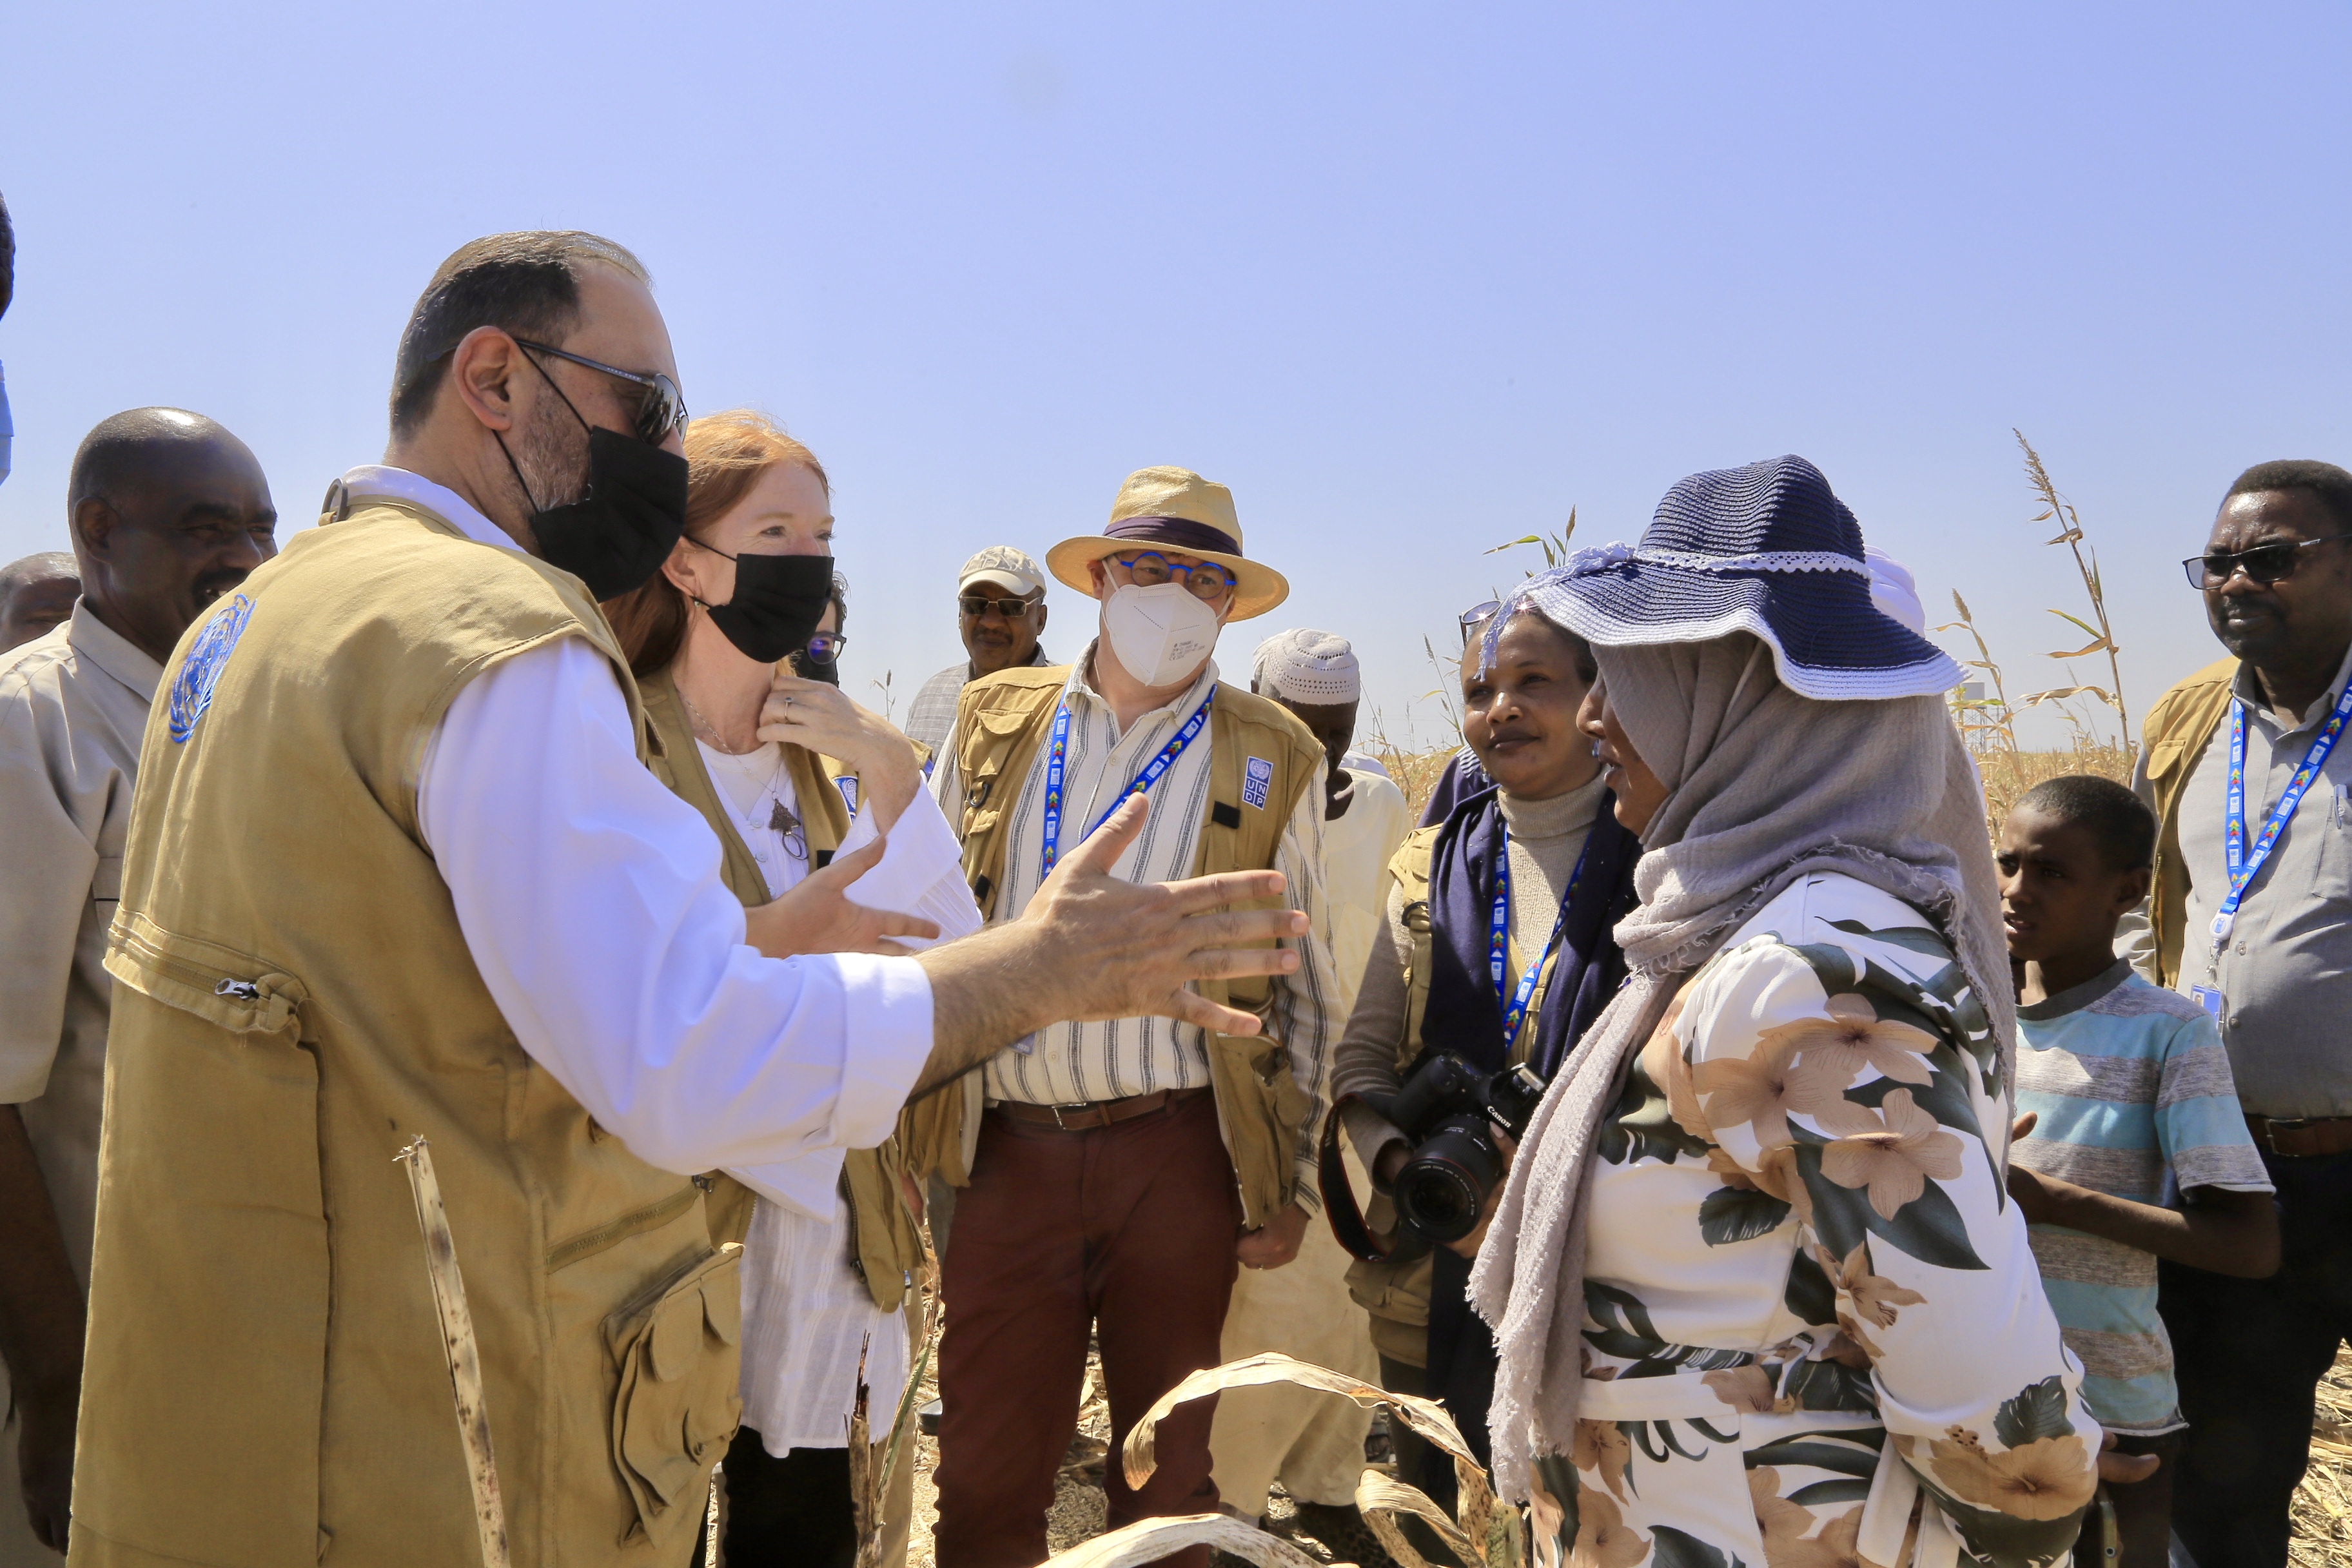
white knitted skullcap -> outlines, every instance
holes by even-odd
[[[1272,635],[1259,645],[1254,657],[1254,672],[1261,690],[1290,700],[1311,705],[1335,704],[1359,700],[1361,691],[1359,663],[1348,641],[1331,633],[1297,627]]]

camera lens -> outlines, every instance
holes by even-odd
[[[1456,1241],[1475,1228],[1486,1196],[1502,1172],[1500,1156],[1479,1117],[1448,1118],[1414,1152],[1397,1175],[1392,1190],[1400,1217],[1417,1233],[1433,1241]]]

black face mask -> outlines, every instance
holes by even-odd
[[[589,434],[590,483],[582,500],[540,510],[501,436],[499,441],[533,511],[529,521],[542,560],[580,578],[596,600],[609,600],[642,585],[655,574],[682,534],[687,506],[688,467],[683,457],[632,436],[589,425],[550,377],[548,383]]]
[[[717,626],[741,653],[759,663],[772,664],[803,650],[829,605],[832,595],[834,562],[830,555],[729,554],[692,540],[700,548],[736,563],[736,583],[731,599],[716,606],[698,599]],[[836,673],[818,674],[814,661],[803,660],[803,676],[838,683]]]

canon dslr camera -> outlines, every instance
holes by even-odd
[[[1504,1176],[1505,1160],[1496,1137],[1497,1130],[1516,1142],[1522,1138],[1546,1088],[1545,1081],[1524,1065],[1490,1075],[1480,1071],[1456,1054],[1428,1057],[1392,1097],[1365,1096],[1363,1100],[1415,1142],[1391,1186],[1402,1232],[1425,1245],[1460,1240],[1475,1228],[1489,1194]],[[1323,1182],[1327,1210],[1342,1244],[1360,1258],[1386,1256],[1362,1226],[1328,1132]],[[1332,1191],[1336,1174],[1340,1191]]]

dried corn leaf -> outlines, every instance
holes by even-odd
[[[1128,1568],[1132,1565],[1157,1562],[1184,1548],[1205,1543],[1263,1568],[1321,1568],[1315,1559],[1281,1539],[1221,1513],[1145,1519],[1048,1558],[1047,1568]]]
[[[2090,685],[2079,685],[2025,694],[2018,700],[2026,705],[2036,705],[2047,701],[2055,701],[2079,695],[2092,695],[2113,706],[2114,699],[2103,689]]]
[[[442,1333],[446,1366],[451,1377],[456,1418],[468,1467],[480,1552],[485,1568],[506,1568],[510,1559],[499,1476],[496,1464],[477,1339],[444,1200],[425,1137],[417,1135],[394,1157],[405,1166],[415,1212],[425,1241],[429,1279]]]
[[[1377,1469],[1366,1468],[1360,1479],[1354,1497],[1359,1510],[1385,1550],[1403,1568],[1430,1568],[1426,1559],[1415,1551],[1394,1520],[1398,1513],[1411,1514],[1425,1521],[1459,1563],[1474,1563],[1483,1560],[1469,1536],[1427,1494]]]
[[[1459,1460],[1476,1461],[1454,1424],[1440,1405],[1425,1399],[1389,1393],[1374,1384],[1276,1352],[1265,1352],[1191,1374],[1158,1400],[1128,1435],[1121,1459],[1129,1486],[1139,1489],[1156,1469],[1156,1425],[1178,1405],[1227,1389],[1285,1382],[1349,1398],[1366,1407],[1388,1404],[1412,1429]]]

